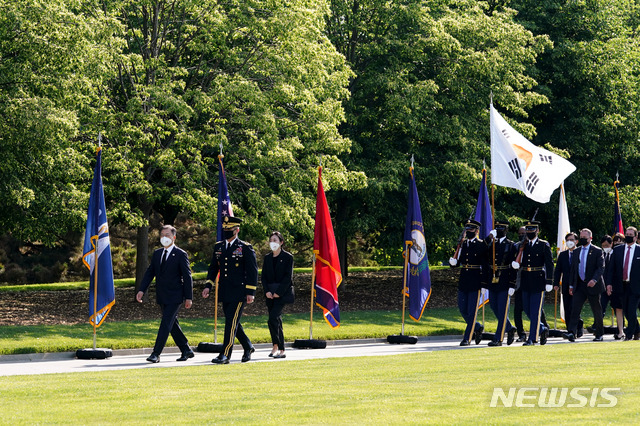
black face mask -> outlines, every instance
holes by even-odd
[[[476,235],[476,232],[474,231],[466,231],[466,238],[469,239],[474,239]]]
[[[524,241],[525,235],[526,234],[519,234],[519,241]]]
[[[502,238],[506,236],[506,230],[502,229],[496,229],[497,238]]]
[[[579,238],[579,245],[584,246],[588,245],[588,239],[586,238]]]
[[[227,240],[234,237],[234,231],[232,230],[223,230],[223,237],[226,241]]]
[[[529,240],[532,240],[536,238],[536,232],[527,232],[526,235]]]
[[[633,236],[625,236],[625,242],[628,244],[630,244],[634,242],[635,241],[633,241],[635,237]]]

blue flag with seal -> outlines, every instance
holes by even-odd
[[[223,217],[228,216],[233,217],[234,215],[230,199],[227,185],[226,176],[222,160],[224,156],[222,154],[218,155],[219,161],[219,173],[218,196],[216,241],[223,241],[222,229]]]
[[[488,236],[492,229],[493,225],[493,216],[486,183],[486,179],[487,169],[482,169],[482,179],[479,191],[477,203],[475,210],[475,214],[474,219],[481,224],[478,237],[484,240]],[[481,295],[479,299],[478,306],[481,307],[489,302],[489,295],[487,291],[486,293]]]
[[[97,153],[97,161],[91,188],[83,250],[83,262],[90,272],[89,322],[96,327],[100,326],[115,303],[115,297],[112,262],[109,234],[101,173],[101,150],[99,146]]]
[[[431,285],[429,265],[420,206],[415,180],[413,172],[413,167],[410,167],[410,174],[409,193],[408,202],[408,209],[404,234],[406,251],[408,258],[407,267],[405,271],[405,283],[406,281],[405,293],[409,298],[409,310],[410,316],[414,321],[419,321],[423,313],[430,296],[431,290]]]

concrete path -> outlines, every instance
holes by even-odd
[[[213,368],[224,368],[226,367],[211,364],[211,359],[218,354],[195,352],[195,357],[185,362],[176,362],[179,352],[177,347],[166,347],[158,364],[151,364],[146,361],[147,356],[151,353],[151,349],[124,350],[114,350],[112,358],[101,360],[81,360],[75,358],[75,352],[43,354],[5,355],[0,356],[0,376],[5,376],[102,371],[130,369],[180,367],[198,365],[209,365]],[[416,345],[404,345],[388,344],[385,339],[368,339],[333,341],[327,341],[326,349],[294,349],[287,343],[286,358],[274,360],[268,356],[272,348],[272,344],[255,344],[256,351],[249,362],[280,362],[326,358],[368,356],[380,356],[454,349],[471,350],[475,348],[487,348],[487,341],[466,347],[459,347],[460,336],[436,336],[432,337],[421,337]],[[235,346],[231,359],[231,364],[239,364],[243,349],[239,346]],[[502,350],[520,347],[522,343],[516,343],[500,348],[489,348],[493,350]],[[558,338],[552,338],[547,344],[569,343]],[[579,343],[591,342],[592,335],[585,335],[582,339],[578,339]]]

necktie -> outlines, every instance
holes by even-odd
[[[165,249],[162,257],[161,264],[162,265],[166,262],[167,256],[167,250]]]
[[[623,281],[629,281],[628,270],[630,254],[630,248],[631,247],[627,246],[626,251],[623,269]]]
[[[569,251],[568,255],[569,261],[569,265],[571,265],[572,259],[572,251]]]
[[[581,250],[580,259],[580,280],[585,281],[586,258],[586,256],[588,251],[584,246]]]

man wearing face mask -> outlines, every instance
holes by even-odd
[[[489,248],[489,257],[493,256],[493,250],[491,247],[491,240],[495,234],[495,261],[496,269],[494,278],[491,270],[492,279],[489,285],[489,303],[492,310],[498,321],[498,326],[493,339],[487,346],[502,346],[505,331],[507,334],[507,345],[513,344],[516,329],[510,322],[508,318],[508,310],[510,302],[510,298],[515,292],[516,271],[512,268],[511,263],[515,258],[516,252],[514,242],[508,239],[506,235],[509,225],[508,221],[495,221],[496,230],[491,232],[488,238]]]
[[[594,341],[602,341],[604,332],[602,311],[600,303],[600,295],[604,290],[604,283],[602,277],[604,270],[604,259],[602,250],[591,243],[592,233],[588,228],[580,230],[579,247],[575,252],[575,258],[571,268],[569,290],[573,297],[572,313],[566,337],[573,342],[577,333],[578,322],[584,303],[588,298],[594,317]]]
[[[459,278],[458,291],[458,304],[460,312],[466,323],[466,328],[460,346],[468,346],[472,335],[476,344],[479,344],[482,338],[483,326],[476,322],[478,302],[482,288],[486,288],[489,270],[488,261],[488,248],[486,242],[477,238],[477,234],[481,224],[474,220],[468,220],[465,226],[465,239],[461,243],[459,249],[449,261],[451,267],[457,267],[461,269]]]
[[[569,232],[565,237],[565,244],[568,249],[559,253],[554,272],[554,288],[556,291],[560,290],[562,295],[562,300],[564,311],[564,317],[567,328],[571,317],[573,297],[569,291],[570,283],[569,283],[571,267],[574,260],[573,255],[576,247],[577,235],[573,232]],[[580,337],[583,332],[583,325],[580,319],[577,329],[577,336]]]
[[[153,363],[159,362],[161,353],[170,333],[176,345],[180,348],[182,355],[176,361],[184,361],[195,356],[179,324],[177,315],[184,300],[185,308],[189,309],[192,305],[193,293],[193,286],[189,260],[186,252],[175,245],[176,229],[172,226],[166,225],[161,229],[160,240],[163,248],[156,250],[141,282],[140,290],[136,295],[137,302],[141,303],[144,295],[154,277],[156,282],[156,299],[162,310],[162,318],[153,350],[147,361]]]
[[[240,342],[244,351],[241,361],[246,363],[251,359],[251,355],[255,350],[250,340],[244,331],[240,321],[244,307],[248,304],[253,303],[257,286],[258,272],[255,251],[250,244],[238,238],[241,218],[225,216],[222,225],[224,240],[215,244],[211,263],[208,270],[207,281],[202,293],[203,299],[208,297],[219,272],[219,292],[225,316],[225,328],[223,346],[223,350],[220,355],[211,361],[216,364],[229,364],[235,338]]]
[[[530,220],[525,226],[526,232],[526,239],[521,244],[521,251],[517,258],[519,260],[513,262],[513,267],[520,270],[520,281],[524,311],[530,319],[530,331],[527,341],[522,345],[527,346],[536,344],[539,338],[541,345],[546,344],[549,332],[548,327],[541,321],[544,299],[544,292],[552,291],[553,263],[551,249],[549,243],[538,238],[539,222]]]
[[[621,288],[623,293],[623,304],[628,326],[626,332],[625,340],[631,340],[640,338],[640,331],[638,322],[637,311],[638,303],[640,300],[640,250],[637,244],[638,230],[634,227],[628,227],[625,231],[625,244],[614,247],[610,266],[606,282],[611,284],[615,288]]]

